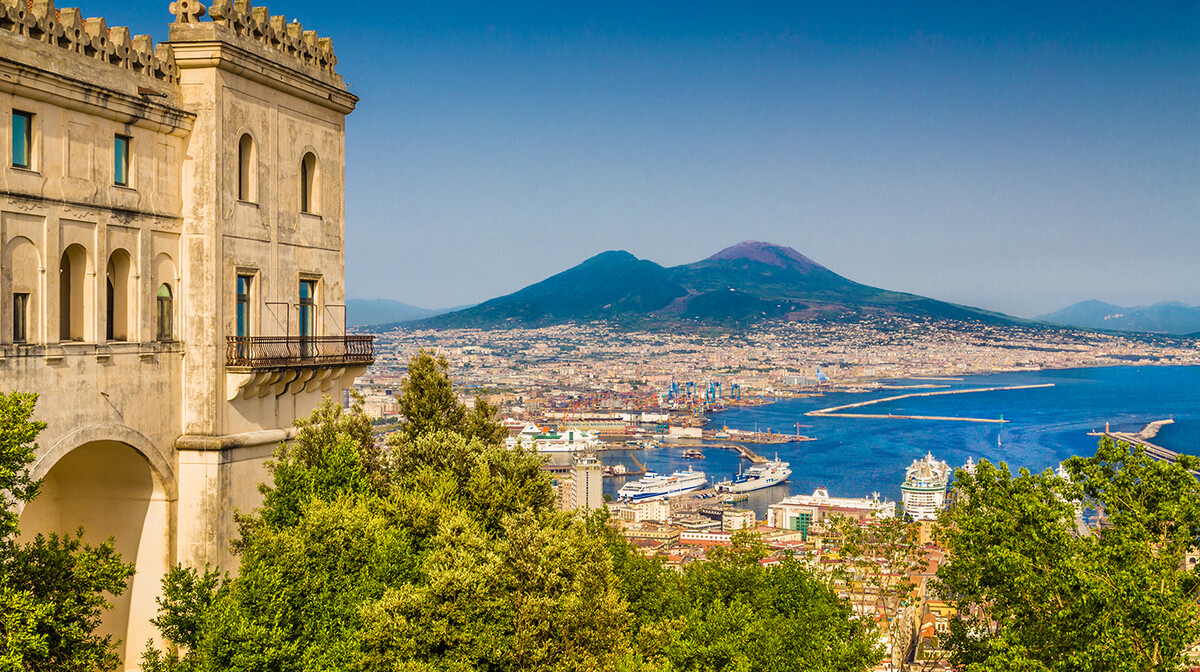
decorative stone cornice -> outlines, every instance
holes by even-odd
[[[267,7],[253,7],[250,0],[215,0],[210,9],[197,0],[177,0],[170,4],[170,10],[176,17],[175,24],[197,24],[206,14],[215,23],[231,29],[237,35],[254,41],[294,60],[296,64],[318,72],[339,85],[343,83],[336,71],[337,60],[332,45],[332,39],[319,37],[316,31],[307,31],[294,19],[290,24],[283,15],[271,16]]]
[[[0,0],[0,29],[37,40],[114,66],[143,74],[173,85],[179,82],[179,73],[170,44],[154,45],[150,35],[131,36],[128,27],[108,27],[104,18],[84,18],[78,8],[55,9],[53,0]]]

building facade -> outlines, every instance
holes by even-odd
[[[1,0],[0,5],[0,346],[0,389],[39,393],[36,418],[46,422],[32,474],[44,480],[43,494],[20,513],[23,533],[62,532],[84,526],[92,543],[112,536],[124,559],[137,563],[137,575],[102,627],[126,643],[125,660],[135,663],[142,646],[156,634],[150,624],[162,574],[174,563],[236,569],[230,549],[234,510],[251,511],[259,501],[256,485],[267,476],[262,462],[292,433],[292,424],[330,395],[336,400],[374,358],[371,339],[344,334],[344,143],[346,118],[357,102],[337,73],[331,41],[246,2],[173,1],[169,41],[159,44],[71,8],[56,9],[50,0]]]
[[[834,517],[844,517],[860,523],[875,519],[894,517],[896,512],[895,502],[880,499],[877,493],[873,498],[853,498],[831,497],[826,488],[817,488],[812,495],[796,495],[788,497],[768,507],[768,527],[800,531],[806,540],[810,528]]]

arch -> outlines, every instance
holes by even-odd
[[[319,210],[319,189],[320,185],[319,176],[319,165],[315,154],[310,151],[305,153],[301,161],[300,172],[301,191],[300,210],[304,213],[316,214]]]
[[[89,334],[91,325],[90,308],[94,304],[93,297],[94,289],[89,286],[88,278],[93,273],[91,257],[83,246],[78,244],[71,244],[64,251],[60,260],[59,284],[60,314],[59,337],[60,341],[86,341]]]
[[[238,145],[238,171],[237,197],[239,201],[258,202],[257,167],[256,144],[252,135],[248,132],[241,135]]]
[[[133,341],[135,320],[133,310],[136,303],[136,293],[133,280],[131,276],[133,267],[131,255],[125,249],[117,248],[109,257],[106,274],[107,282],[106,287],[108,294],[106,302],[106,335],[108,340],[119,341]]]
[[[0,297],[1,323],[5,325],[0,334],[0,343],[24,342],[31,343],[40,342],[40,295],[42,262],[38,247],[28,237],[16,236],[6,244],[0,257],[0,285],[5,291]]]
[[[155,598],[160,595],[159,580],[171,565],[171,506],[176,497],[175,477],[165,459],[146,437],[124,425],[104,424],[85,427],[64,436],[32,466],[32,475],[42,481],[42,494],[19,510],[21,534],[28,539],[39,533],[71,533],[82,525],[87,543],[95,545],[111,537],[124,562],[134,562],[137,572],[123,595],[112,600],[113,609],[105,613],[99,632],[123,640],[118,650],[125,662],[134,664],[147,639],[158,638],[148,620],[155,616]]]

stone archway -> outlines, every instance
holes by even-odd
[[[171,511],[175,495],[174,477],[158,452],[143,436],[125,427],[92,427],[79,430],[57,442],[33,467],[33,476],[42,480],[42,494],[20,512],[20,528],[25,539],[39,533],[72,533],[82,525],[87,543],[95,545],[111,537],[124,562],[134,562],[136,571],[125,594],[112,600],[114,606],[104,617],[100,631],[122,641],[117,650],[128,669],[135,669],[147,640],[158,640],[158,634],[149,621],[156,615],[156,599],[161,593],[161,578],[171,565]]]

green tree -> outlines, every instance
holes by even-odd
[[[1192,473],[1200,469],[1200,459],[1181,455],[1177,463],[1159,462],[1147,456],[1142,448],[1103,439],[1094,457],[1074,457],[1064,463],[1067,479],[1048,471],[1036,475],[1023,469],[1015,477],[1006,466],[980,461],[975,475],[960,470],[955,476],[961,497],[942,517],[951,559],[938,568],[939,592],[949,597],[960,613],[945,643],[954,664],[970,672],[999,670],[1062,671],[1161,671],[1182,669],[1182,650],[1200,637],[1200,584],[1196,569],[1185,566],[1185,556],[1200,540],[1200,484]],[[1084,512],[1101,513],[1104,523],[1085,525]]]
[[[474,408],[468,409],[457,400],[448,372],[449,366],[446,359],[422,348],[410,359],[407,376],[402,384],[399,405],[405,424],[393,436],[395,442],[411,441],[420,436],[442,430],[455,431],[469,438],[478,438],[489,443],[502,441],[507,435],[506,428],[495,421],[496,407],[489,405],[480,394],[476,396]]]
[[[21,542],[15,505],[31,502],[38,492],[39,485],[28,472],[37,450],[35,439],[46,425],[31,420],[37,398],[34,394],[13,393],[0,395],[0,507],[0,671],[45,671],[88,672],[115,669],[119,663],[116,639],[95,634],[105,610],[112,608],[104,594],[122,595],[133,572],[133,566],[122,562],[111,541],[95,546],[84,544],[82,527],[73,534],[39,535],[27,542]]]

